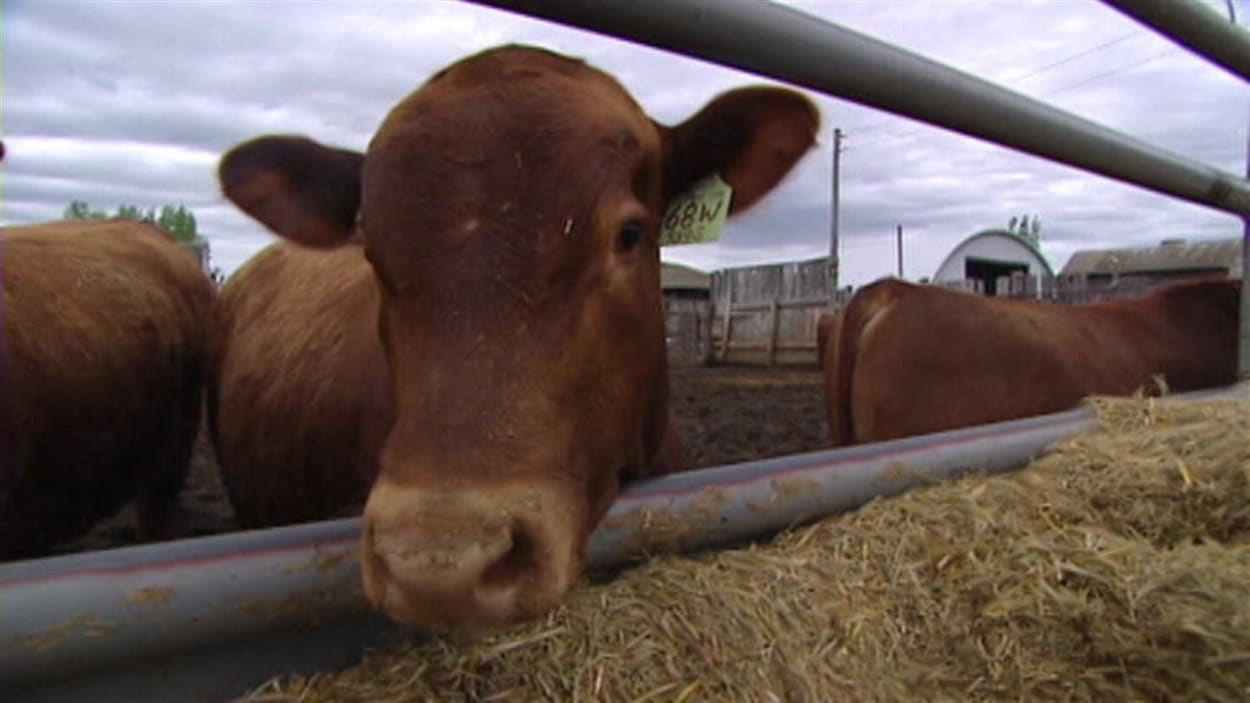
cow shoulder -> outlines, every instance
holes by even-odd
[[[872,381],[861,381],[858,377],[864,374],[860,360],[867,354],[866,347],[868,341],[894,304],[902,298],[915,295],[916,286],[896,279],[884,279],[859,289],[838,316],[836,327],[829,332],[826,369],[826,397],[830,437],[835,446],[856,442],[855,426],[863,418],[857,418],[855,411],[859,394],[856,388],[873,386]]]
[[[235,274],[223,289],[217,312],[219,342],[210,389],[210,429],[221,460],[224,481],[241,523],[251,526],[274,525],[320,518],[359,506],[376,470],[376,454],[390,411],[384,360],[376,332],[378,296],[376,284],[359,245],[353,244],[330,250],[313,250],[282,242],[269,246]]]

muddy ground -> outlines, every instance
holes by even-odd
[[[682,433],[689,467],[707,467],[816,450],[825,447],[827,434],[820,371],[814,367],[763,368],[726,366],[672,369],[671,406]],[[238,529],[219,477],[217,466],[209,443],[202,435],[196,447],[187,484],[180,497],[174,538],[183,538],[228,532]],[[131,510],[126,509],[82,538],[60,546],[57,554],[115,547],[139,543]]]

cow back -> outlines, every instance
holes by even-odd
[[[182,484],[199,421],[212,285],[190,256],[157,227],[131,220],[68,222],[8,228],[4,231],[2,388],[0,431],[5,446],[0,469],[0,557],[36,554],[58,541],[75,537],[134,497],[144,497],[140,515],[154,531]]]
[[[375,281],[359,245],[321,252],[281,243],[268,247],[235,274],[223,288],[217,305],[212,379],[209,390],[210,428],[228,493],[241,524],[251,527],[296,523],[349,513],[359,508],[377,472],[376,453],[391,419],[384,360],[376,331],[378,298]]]
[[[1241,281],[1227,278],[1209,278],[1162,287],[1141,302],[1144,308],[1156,307],[1164,329],[1171,333],[1168,343],[1157,348],[1160,354],[1157,366],[1173,390],[1190,390],[1232,384],[1237,378],[1237,336],[1240,323]]]
[[[1182,391],[1231,383],[1235,378],[1238,284],[1234,280],[1185,283],[1165,288],[1141,299],[1072,306],[991,298],[890,280],[864,289],[849,304],[838,345],[840,355],[828,373],[831,437],[836,444],[876,441],[1024,417],[1071,408],[1090,394],[1126,395],[1141,389],[1153,391],[1156,377],[1172,390]]]

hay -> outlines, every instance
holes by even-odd
[[[767,545],[688,558],[658,557],[604,585],[582,587],[544,620],[490,636],[438,638],[393,650],[368,652],[360,665],[339,673],[279,678],[252,692],[249,701],[812,701],[845,700],[1246,700],[1250,695],[1250,410],[1244,398],[1202,403],[1166,403],[1153,399],[1095,399],[1100,427],[1067,441],[1023,472],[993,477],[972,477],[870,504],[855,512],[781,535]]]

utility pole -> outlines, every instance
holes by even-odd
[[[828,261],[829,271],[829,299],[830,305],[834,301],[839,285],[839,222],[840,200],[840,156],[842,149],[842,132],[841,128],[835,128],[833,132],[831,220],[829,257]]]
[[[900,223],[896,229],[897,266],[897,276],[900,280],[904,277],[903,270],[903,229]]]

